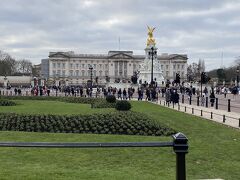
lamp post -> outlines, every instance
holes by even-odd
[[[92,73],[93,69],[92,65],[89,66],[90,74],[90,82],[91,80],[90,88],[91,92],[92,90],[92,80],[93,76],[92,78],[93,74]]]
[[[239,87],[239,65],[236,70],[237,78],[237,87]]]
[[[155,85],[154,84],[153,77],[153,59],[154,57],[157,53],[156,49],[155,51],[153,46],[152,48],[151,46],[151,51],[149,51],[149,56],[151,56],[152,63],[151,66],[151,86]]]

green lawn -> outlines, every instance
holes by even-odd
[[[175,179],[175,155],[170,148],[126,148],[104,149],[48,149],[0,148],[1,152],[0,171],[0,179],[105,179],[137,179],[153,180],[157,179],[168,180]],[[221,178],[227,180],[238,180],[240,176],[240,157],[239,153],[240,147],[240,131],[206,120],[145,102],[132,102],[133,108],[132,110],[142,112],[147,114],[156,120],[164,123],[175,129],[184,133],[189,139],[189,154],[187,154],[187,173],[188,179]],[[27,133],[23,132],[0,132],[0,141],[43,142],[93,142],[144,141],[171,141],[172,137],[157,137],[135,136],[111,135],[77,134]],[[111,109],[103,110],[90,109],[90,106],[85,105],[62,103],[70,106],[61,108],[61,105],[51,107],[50,103],[62,104],[59,102],[50,102],[48,106],[51,110],[44,111],[44,104],[48,103],[44,101],[40,107],[39,112],[45,112],[67,114],[72,113],[77,114],[72,109],[78,110],[78,113],[86,113],[90,111],[100,111],[107,112]],[[38,102],[25,102],[33,109]],[[83,111],[77,109],[82,106]]]
[[[89,114],[101,112],[109,112],[113,111],[113,109],[107,108],[102,109],[96,108],[91,108],[91,104],[86,104],[70,103],[55,101],[48,101],[38,100],[34,101],[30,100],[13,100],[19,105],[15,106],[1,106],[0,108],[0,112],[12,112],[19,113],[38,114]]]

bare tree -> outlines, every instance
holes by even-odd
[[[29,60],[23,59],[18,61],[17,62],[17,72],[20,74],[31,74],[32,72],[32,64]]]
[[[199,70],[199,68],[197,63],[193,63],[189,65],[187,69],[188,82],[189,81],[194,81],[198,80],[199,72],[198,68]]]
[[[240,56],[238,56],[235,61],[235,64],[238,66],[240,66]]]
[[[198,73],[201,74],[201,72],[205,72],[205,63],[204,59],[199,59],[198,64]]]
[[[3,76],[7,75],[11,75],[16,71],[15,66],[16,62],[15,59],[12,58],[9,54],[2,51],[0,51],[0,75],[4,75]]]

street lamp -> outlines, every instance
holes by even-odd
[[[154,83],[153,78],[153,60],[154,56],[158,55],[157,54],[157,51],[153,49],[155,48],[153,47],[151,47],[151,51],[149,51],[149,59],[151,55],[152,64],[151,65],[151,85],[153,86]]]
[[[92,85],[93,79],[92,81],[93,76],[93,72],[92,74],[93,69],[92,65],[89,66],[90,74],[90,82],[91,80],[90,88],[91,92],[92,90]]]
[[[236,70],[237,76],[237,88],[239,85],[239,65]]]

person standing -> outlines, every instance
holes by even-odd
[[[138,88],[138,100],[142,100],[143,96],[143,92],[141,88]]]
[[[117,93],[118,95],[118,99],[121,99],[122,101],[122,92],[120,87]]]
[[[123,94],[123,99],[126,100],[127,98],[127,93],[125,88],[124,87]]]
[[[47,95],[50,96],[50,89],[48,87],[47,91]]]

